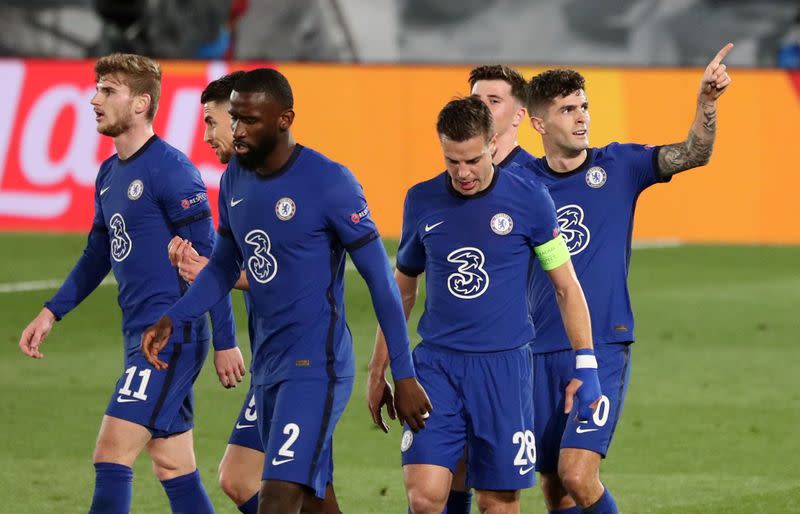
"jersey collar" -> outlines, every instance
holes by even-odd
[[[521,146],[517,145],[512,150],[500,163],[496,165],[497,168],[504,167],[511,163],[511,162],[515,157],[521,150]]]
[[[446,170],[444,173],[447,191],[453,196],[459,199],[470,200],[480,198],[488,194],[495,186],[498,180],[500,173],[500,167],[496,165],[493,165],[494,168],[492,180],[489,186],[483,190],[473,195],[464,195],[456,190],[453,186],[449,173]]]
[[[554,178],[561,179],[567,178],[586,170],[593,162],[594,148],[588,148],[587,151],[585,160],[576,168],[567,172],[557,172],[551,169],[547,161],[546,156],[540,158],[543,170],[549,175]]]
[[[132,162],[145,152],[155,141],[159,139],[157,135],[154,134],[133,154],[126,159],[122,159],[118,157],[119,164],[125,165]]]

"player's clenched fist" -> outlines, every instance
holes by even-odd
[[[159,352],[166,346],[173,329],[173,325],[171,319],[166,316],[162,316],[157,322],[146,329],[142,336],[141,345],[141,349],[148,362],[158,370],[163,370],[168,368],[168,364],[160,360],[158,357]]]
[[[395,408],[398,418],[401,423],[406,423],[414,433],[425,427],[425,421],[429,416],[432,410],[432,406],[425,390],[413,376],[408,378],[395,380]]]

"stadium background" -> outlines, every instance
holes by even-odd
[[[347,164],[361,181],[391,254],[399,233],[402,198],[406,188],[444,168],[433,126],[439,107],[450,98],[467,93],[466,77],[473,63],[514,62],[526,78],[552,65],[571,65],[586,74],[592,114],[592,145],[618,141],[663,144],[683,140],[690,124],[702,64],[729,39],[738,45],[731,54],[733,84],[720,101],[719,130],[712,163],[643,194],[637,210],[631,288],[638,329],[631,390],[604,475],[624,512],[800,512],[800,445],[793,433],[800,420],[800,383],[793,371],[800,325],[795,311],[800,297],[800,228],[795,199],[800,181],[794,155],[800,111],[800,72],[775,68],[792,32],[791,2],[673,2],[591,2],[626,21],[624,35],[612,16],[596,16],[592,25],[574,2],[485,1],[464,12],[464,3],[338,1],[338,16],[329,2],[297,2],[310,13],[302,29],[318,38],[319,53],[300,44],[283,46],[280,54],[269,54],[263,41],[251,41],[254,19],[282,2],[248,2],[236,23],[228,53],[253,60],[198,60],[195,50],[172,56],[152,41],[149,54],[184,58],[163,60],[165,82],[155,131],[186,153],[204,174],[214,203],[221,169],[203,142],[199,93],[207,82],[230,70],[265,65],[278,67],[293,84],[296,102],[295,139]],[[5,2],[1,3],[0,112],[0,322],[4,335],[0,354],[0,512],[82,512],[88,506],[93,476],[90,458],[98,423],[121,363],[118,310],[113,287],[105,285],[53,330],[41,362],[24,359],[16,347],[20,331],[62,280],[80,254],[91,219],[93,184],[98,164],[114,150],[109,141],[96,134],[88,103],[93,90],[92,49],[109,42],[109,22],[93,15],[89,2]],[[347,289],[348,318],[356,340],[360,376],[335,440],[336,486],[343,512],[404,512],[399,458],[399,426],[387,437],[372,427],[363,400],[364,374],[376,324],[362,280],[349,270]],[[198,384],[197,454],[200,469],[218,512],[236,512],[215,484],[216,467],[245,390],[223,391],[207,365]],[[539,26],[546,38],[498,46],[478,28],[496,28],[498,18],[513,11],[533,13],[531,33]],[[134,512],[167,512],[165,496],[142,457],[136,466]],[[698,43],[676,29],[692,14],[712,16]],[[642,25],[682,41],[669,55],[661,51],[667,38],[642,46]],[[520,131],[520,143],[536,155],[543,153],[538,139],[526,124]],[[544,512],[536,490],[524,493],[523,512]],[[247,346],[241,299],[235,294],[240,343]],[[548,12],[567,35],[545,28]],[[662,15],[660,22],[637,13],[644,7]],[[491,59],[476,47],[494,49]],[[33,29],[20,35],[25,20]],[[571,41],[569,30],[583,36]]]

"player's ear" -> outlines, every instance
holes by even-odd
[[[136,115],[141,114],[147,112],[148,109],[152,100],[150,95],[146,93],[142,93],[144,94],[137,95],[134,100],[134,111]]]
[[[512,120],[512,127],[517,128],[524,120],[527,116],[527,109],[524,107],[519,107],[516,112]]]
[[[289,130],[293,122],[295,115],[294,109],[288,109],[282,113],[279,117],[278,122],[278,126],[280,130]]]
[[[534,130],[541,135],[547,134],[544,126],[544,122],[543,118],[538,117],[534,115],[530,115],[530,121],[531,125]]]

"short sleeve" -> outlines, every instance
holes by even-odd
[[[537,181],[529,181],[533,190],[530,212],[531,218],[529,219],[530,227],[528,234],[530,238],[530,246],[536,247],[550,241],[559,235],[559,227],[554,203],[546,187]]]
[[[401,238],[397,256],[397,269],[404,274],[408,276],[417,276],[423,272],[425,268],[425,249],[419,236],[416,219],[413,211],[412,202],[412,192],[410,189],[404,201],[403,216]]]
[[[660,147],[651,145],[629,144],[617,145],[621,162],[630,172],[630,177],[636,194],[655,184],[669,181],[671,177],[664,179],[660,176],[658,165],[658,154]]]
[[[327,192],[327,206],[325,214],[328,225],[337,236],[344,247],[349,253],[380,237],[376,226],[373,220],[362,188],[350,171],[342,167],[334,172],[339,174]]]
[[[198,170],[189,162],[178,158],[165,161],[174,163],[169,169],[163,168],[159,170],[156,178],[159,184],[159,199],[174,229],[211,216],[207,191]]]

